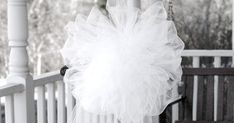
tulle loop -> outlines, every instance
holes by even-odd
[[[156,2],[152,3],[151,6],[150,6],[142,13],[141,17],[142,19],[146,19],[146,20],[151,18],[154,19],[155,19],[156,16],[156,19],[161,19],[165,20],[167,18],[167,14],[166,9],[165,9],[162,1],[160,0],[156,0]]]

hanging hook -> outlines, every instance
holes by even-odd
[[[64,66],[60,69],[60,75],[63,76],[65,75],[67,69],[69,69],[66,65]]]

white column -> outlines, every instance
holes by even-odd
[[[32,77],[29,73],[28,62],[28,56],[26,48],[27,46],[28,31],[27,12],[27,4],[26,0],[8,0],[8,35],[9,45],[11,49],[10,53],[9,62],[9,75],[7,79],[8,84],[9,83],[17,83],[24,84],[25,88],[25,90],[24,91],[20,93],[14,94],[14,109],[15,123],[35,123],[34,97],[34,89],[33,84]]]

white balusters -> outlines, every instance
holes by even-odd
[[[13,95],[8,95],[10,96],[6,96],[5,99],[6,100],[5,107],[5,113],[6,123],[14,123],[14,100]]]
[[[172,123],[174,123],[179,120],[179,105],[180,104],[176,103],[172,105]]]
[[[193,104],[192,111],[192,119],[194,122],[197,118],[197,106],[198,92],[198,76],[194,76],[194,80],[193,95],[193,101],[192,106]],[[193,59],[193,68],[199,68],[199,63],[200,65],[199,59],[200,61],[199,56],[194,56]]]
[[[36,88],[38,97],[37,102],[37,119],[38,123],[46,123],[46,111],[45,96],[45,88],[44,86],[40,86]]]
[[[67,122],[65,120],[65,90],[64,83],[61,81],[60,80],[57,84],[58,94],[57,98],[58,102],[57,100],[58,115],[57,119],[58,123],[63,123]]]
[[[217,115],[218,101],[218,84],[219,86],[218,81],[218,76],[214,76],[214,121],[217,121]],[[214,59],[214,66],[215,68],[219,68],[221,65],[221,57],[216,56]]]
[[[55,110],[56,112],[55,105],[56,107],[55,102],[55,87],[54,83],[50,83],[46,85],[47,89],[48,96],[47,99],[47,117],[48,123],[56,123],[56,114]]]

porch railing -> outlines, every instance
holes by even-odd
[[[185,98],[181,101],[179,103],[179,121],[176,123],[234,123],[234,68],[186,68],[182,71],[184,72],[183,77],[184,85],[182,91],[183,89],[183,95]],[[194,79],[195,76],[199,77],[198,78],[198,88],[199,90],[197,94],[196,92],[197,97],[196,118],[196,120],[193,119],[193,115],[194,111],[192,111],[194,97],[193,99]],[[218,87],[216,91],[214,86],[216,81],[213,80],[218,77]],[[217,112],[214,111],[216,110]]]
[[[75,104],[75,101],[68,89],[68,90],[65,89],[65,85],[62,80],[62,76],[58,73],[60,72],[56,71],[52,72],[33,77],[32,81],[33,85],[33,91],[30,93],[33,93],[35,100],[33,104],[36,110],[32,113],[35,117],[34,121],[38,123],[64,123],[68,121],[69,116],[71,116],[72,110]],[[5,113],[0,107],[0,114],[2,115],[0,118],[0,123],[4,122],[3,115],[4,113],[5,115],[5,119],[7,123],[18,123],[16,116],[17,117],[22,117],[21,113],[16,113],[17,110],[15,110],[16,106],[20,106],[21,103],[28,103],[23,101],[17,103],[15,99],[14,101],[15,96],[24,92],[25,90],[25,85],[19,83],[13,82],[1,87],[0,88],[0,97],[5,97],[6,101],[5,106]],[[224,51],[226,50],[218,51],[194,50],[185,50],[183,53],[183,57],[192,57],[193,59],[192,63],[194,68],[199,68],[199,57],[214,57],[214,67],[221,67],[221,57],[233,57],[233,51]],[[198,77],[194,75],[193,82],[194,80],[193,91],[192,119],[195,120],[197,119],[198,82]],[[217,104],[218,98],[218,83],[219,81],[217,75],[214,78],[214,120],[216,120],[218,103]],[[178,103],[175,103],[172,107],[172,123],[179,119],[179,110]],[[147,123],[158,123],[161,119],[158,117],[148,117],[146,119]],[[100,118],[102,121],[99,123],[106,123],[104,116],[104,118]],[[110,116],[106,118],[107,119],[111,119],[114,117]],[[111,120],[107,123],[112,123]],[[91,115],[87,117],[92,117]],[[224,70],[225,72],[225,67]]]

